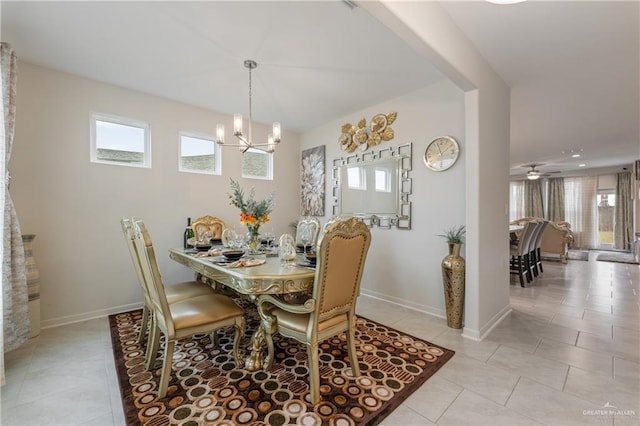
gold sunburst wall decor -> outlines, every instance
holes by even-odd
[[[339,142],[342,150],[350,153],[356,150],[365,151],[370,147],[377,145],[382,141],[389,141],[394,138],[394,132],[390,125],[397,119],[397,112],[391,112],[387,114],[375,114],[372,118],[368,126],[364,117],[355,125],[348,123],[343,124],[341,129],[342,133],[339,138]]]

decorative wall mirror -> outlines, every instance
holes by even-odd
[[[350,215],[360,217],[368,226],[377,226],[383,228],[395,227],[407,230],[411,228],[411,203],[408,198],[412,191],[412,180],[409,175],[412,168],[412,143],[351,155],[333,160],[332,180],[333,184],[333,216]]]

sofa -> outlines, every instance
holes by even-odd
[[[567,222],[549,222],[543,233],[540,249],[541,255],[547,257],[558,257],[562,263],[567,263],[568,255],[568,250],[573,240],[573,236],[571,230],[571,225]],[[546,219],[530,217],[525,217],[511,222],[512,225],[522,225],[533,220],[539,221]]]

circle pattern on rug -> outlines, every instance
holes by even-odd
[[[176,342],[167,396],[159,401],[157,393],[164,348],[164,338],[160,344],[152,373],[146,370],[145,356],[146,342],[139,343],[137,338],[141,321],[140,310],[110,316],[114,352],[123,395],[123,404],[131,404],[132,409],[124,408],[135,416],[130,422],[154,426],[166,424],[265,425],[282,425],[286,424],[350,426],[378,422],[391,411],[385,409],[391,404],[397,405],[447,361],[453,352],[361,317],[356,318],[355,336],[360,376],[354,376],[344,332],[319,343],[319,386],[321,401],[313,406],[310,401],[308,358],[305,345],[277,334],[273,335],[274,361],[270,369],[250,372],[236,366],[232,354],[233,328],[223,329],[217,332],[219,346],[214,346],[209,335],[202,334]],[[253,333],[259,324],[259,318],[252,304],[244,304],[247,315],[247,331],[241,343],[242,350],[247,351]]]

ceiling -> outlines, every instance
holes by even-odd
[[[352,8],[339,1],[225,2],[1,2],[1,40],[11,43],[20,60],[229,114],[236,112],[248,113],[248,71],[242,66],[245,59],[255,59],[259,65],[253,72],[253,120],[266,123],[279,120],[285,129],[303,132],[360,109],[421,88],[444,78],[436,69],[360,7]],[[581,162],[589,168],[625,165],[640,157],[639,60],[639,2],[530,1],[515,5],[499,6],[480,1],[441,2],[445,9],[511,89],[511,163],[513,175],[526,172],[522,164],[539,163],[541,171],[576,170]],[[570,158],[571,150],[581,154],[581,158]]]

